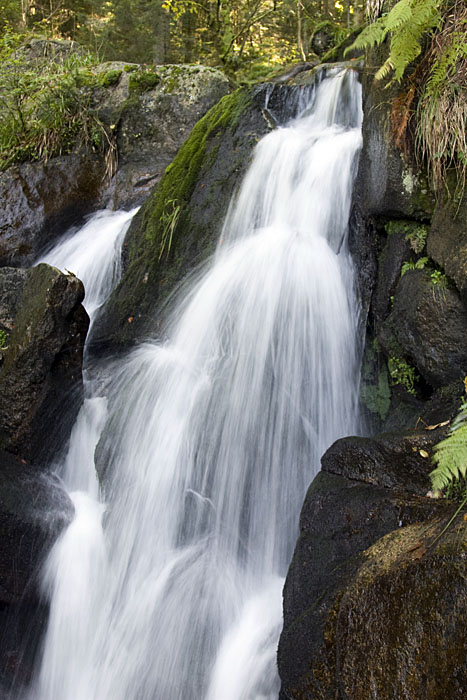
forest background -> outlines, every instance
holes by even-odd
[[[232,75],[243,74],[249,79],[262,79],[275,67],[306,60],[310,52],[311,39],[323,28],[332,44],[338,43],[357,26],[363,23],[365,0],[0,0],[0,31],[19,34],[33,31],[49,38],[64,38],[77,41],[99,57],[100,61],[117,60],[140,63],[200,63],[221,68]]]

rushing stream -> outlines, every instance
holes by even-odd
[[[144,343],[112,369],[105,397],[99,395],[99,382],[87,381],[87,397],[73,432],[69,453],[61,470],[77,511],[73,522],[54,547],[44,570],[44,589],[52,604],[41,666],[28,698],[41,700],[274,700],[279,690],[274,658],[281,626],[281,590],[297,533],[298,516],[307,486],[319,468],[320,455],[336,438],[356,431],[359,360],[357,337],[358,315],[353,268],[346,241],[352,183],[361,142],[361,95],[355,72],[349,70],[324,79],[301,114],[285,127],[274,130],[258,144],[253,162],[227,216],[216,256],[173,313],[164,344]],[[73,237],[45,257],[49,263],[69,268],[84,280],[91,315],[105,300],[118,275],[119,245],[132,213],[99,213]],[[102,432],[98,453],[104,480],[104,500],[100,500],[92,454]],[[105,247],[105,266],[100,252],[87,247],[93,241]],[[91,266],[99,271],[95,282]]]

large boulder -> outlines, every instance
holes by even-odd
[[[2,215],[0,221],[0,266],[27,266],[33,263],[41,249],[52,241],[68,227],[80,222],[85,214],[89,213],[96,204],[99,195],[104,173],[104,166],[96,157],[80,154],[73,154],[54,158],[45,163],[37,162],[14,165],[0,175],[0,200],[2,204]]]
[[[64,274],[44,263],[28,270],[0,268],[0,327],[7,337],[0,364],[0,447],[29,461],[46,461],[60,448],[68,435],[82,399],[82,359],[84,342],[90,320],[81,303],[84,296],[84,286],[75,276]]]
[[[467,670],[465,654],[467,646],[467,566],[467,524],[461,515],[441,537],[442,526],[438,519],[413,524],[385,536],[363,554],[361,565],[333,611],[334,619],[327,625],[328,660],[334,652],[335,677],[339,684],[339,697],[360,700],[405,698],[409,700],[444,700],[463,696],[467,685]]]
[[[340,666],[341,627],[346,618],[340,616],[340,601],[344,599],[365,560],[365,551],[385,535],[394,531],[404,532],[412,523],[452,513],[452,508],[443,500],[429,499],[425,495],[429,487],[430,460],[426,457],[443,434],[439,429],[414,433],[384,435],[374,440],[359,438],[344,438],[333,445],[323,457],[322,470],[315,478],[308,491],[300,518],[300,534],[284,587],[284,626],[279,645],[278,663],[282,683],[281,698],[324,700],[350,697],[360,700],[373,697],[370,682],[361,694],[345,694],[340,690],[348,680],[347,671]],[[397,605],[385,590],[381,603],[391,607],[391,615],[398,616]],[[419,617],[415,614],[406,624],[415,635]],[[412,700],[424,700],[427,695],[396,695],[380,697],[406,697]],[[387,653],[395,660],[398,656],[394,639]],[[414,590],[418,585],[416,576],[406,584]],[[371,675],[373,667],[369,664],[364,673]],[[378,613],[367,610],[372,619]],[[372,639],[375,645],[379,640],[376,634]],[[418,673],[415,666],[408,671]],[[340,626],[336,632],[337,619]]]
[[[98,69],[103,76],[121,71],[117,82],[100,91],[99,114],[104,121],[113,123],[117,133],[118,170],[104,199],[109,201],[114,208],[129,208],[141,203],[158,181],[197,121],[230,90],[229,83],[223,72],[213,68],[193,65],[171,65],[155,66],[143,71],[138,65],[115,63],[102,65]]]
[[[124,273],[120,283],[110,298],[93,334],[92,341],[94,349],[119,350],[148,335],[159,333],[165,312],[164,303],[186,273],[207,259],[214,251],[232,195],[249,163],[253,149],[260,137],[269,131],[276,120],[280,123],[286,111],[287,100],[302,88],[279,85],[262,85],[252,88],[241,89],[225,97],[197,123],[190,136],[180,150],[153,194],[146,202],[131,224],[124,246]],[[268,111],[264,110],[268,98]]]
[[[433,273],[425,270],[410,270],[399,280],[394,297],[394,307],[386,323],[392,330],[396,340],[404,355],[409,358],[429,385],[436,388],[446,385],[467,373],[467,311],[455,290],[451,288],[441,279],[441,287],[437,277],[432,277]],[[391,341],[386,349],[391,355]],[[379,336],[385,343],[386,337],[383,333]],[[387,339],[392,336],[388,332]]]

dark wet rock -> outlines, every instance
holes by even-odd
[[[432,467],[429,458],[433,447],[441,438],[442,434],[441,430],[395,433],[384,433],[374,438],[347,437],[335,442],[322,457],[322,470],[329,474],[339,475],[347,479],[386,488],[395,491],[420,495],[425,495],[429,483],[428,474]],[[429,457],[421,455],[421,451],[427,453]]]
[[[191,65],[173,65],[153,66],[145,72],[138,65],[114,62],[97,67],[97,71],[104,81],[106,76],[120,74],[115,83],[97,91],[95,96],[101,120],[117,129],[118,170],[104,199],[110,201],[114,208],[129,208],[141,203],[158,181],[197,121],[230,90],[229,83],[223,72],[213,68]]]
[[[355,264],[355,269],[359,292],[359,296],[361,303],[361,316],[362,324],[366,323],[369,309],[376,281],[377,268],[377,247],[378,239],[375,230],[373,220],[369,217],[365,217],[358,205],[355,205],[352,209],[349,224],[349,248]]]
[[[339,698],[391,700],[397,698],[412,700],[442,700],[463,696],[467,685],[467,668],[465,663],[467,604],[467,524],[460,516],[454,525],[437,541],[441,528],[438,521],[412,525],[387,535],[364,553],[362,565],[333,611],[333,620],[328,621],[326,632],[329,642],[328,656],[330,669],[335,661],[335,678],[339,680]]]
[[[54,158],[45,163],[37,162],[14,165],[0,175],[0,200],[3,204],[0,225],[0,266],[26,266],[32,264],[39,252],[70,226],[81,223],[83,216],[102,205],[111,205],[115,208],[129,208],[141,203],[157,182],[198,119],[230,89],[228,81],[220,71],[202,66],[159,66],[146,70],[135,64],[109,63],[96,67],[95,73],[98,84],[84,88],[92,92],[92,108],[108,129],[109,134],[116,134],[114,163],[96,154],[78,152]],[[25,47],[24,51],[39,71],[41,59],[62,61],[80,47],[72,42],[38,40]],[[103,191],[108,182],[109,171],[116,163],[119,167],[110,187]],[[157,85],[150,86],[136,76],[157,76]]]
[[[213,253],[232,194],[249,164],[253,148],[261,136],[268,132],[271,128],[263,113],[266,97],[274,114],[284,109],[284,97],[300,90],[282,85],[274,86],[264,85],[259,87],[242,89],[225,97],[198,123],[170,166],[153,194],[146,202],[131,224],[124,247],[125,272],[120,283],[109,300],[92,339],[94,350],[121,349],[147,335],[160,333],[166,309],[164,305],[170,294],[187,273],[205,260]]]
[[[356,196],[363,210],[368,214],[376,216],[413,218],[425,221],[430,218],[434,208],[434,200],[422,170],[412,164],[395,142],[392,118],[393,100],[400,95],[401,87],[397,84],[387,87],[384,81],[374,81],[375,66],[381,65],[386,57],[383,48],[372,51],[367,59],[362,81],[364,117],[363,124],[363,145],[356,185]]]
[[[0,175],[0,200],[2,204],[2,215],[0,221],[0,266],[28,266],[35,260],[43,247],[49,244],[68,227],[78,223],[96,206],[104,173],[103,164],[95,157],[78,154],[56,157],[45,163],[25,163],[11,167]]]
[[[1,450],[0,455],[0,530],[2,534],[2,546],[0,550],[0,602],[11,604],[20,601],[28,591],[28,587],[38,572],[38,568],[50,547],[60,533],[70,522],[74,512],[73,506],[59,479],[51,473],[25,464],[17,457]]]
[[[458,289],[465,304],[467,304],[467,192],[458,206],[454,203],[438,205],[433,216],[431,227],[429,232],[427,246],[430,257],[443,267],[448,276],[452,278]]]
[[[40,598],[39,587],[39,577],[42,564],[57,538],[71,521],[74,511],[72,503],[58,478],[50,472],[27,465],[17,457],[0,450],[0,530],[2,538],[0,555],[0,697],[18,697],[7,694],[14,680],[17,689],[30,679],[34,656],[44,630],[47,617],[47,608]]]
[[[394,297],[394,308],[389,320],[396,340],[430,386],[436,388],[451,382],[467,373],[467,312],[456,292],[449,287],[437,286],[433,281],[430,272],[423,270],[410,270],[399,280]]]
[[[396,287],[401,277],[401,269],[403,262],[409,260],[411,253],[410,244],[402,231],[396,231],[387,237],[387,241],[378,261],[378,271],[376,288],[372,304],[374,318],[377,327],[381,325],[391,310],[391,299],[394,295]]]
[[[346,697],[371,699],[372,695],[345,695],[341,693],[342,683],[347,682],[339,664],[340,635],[335,632],[340,603],[365,560],[365,551],[386,534],[396,530],[404,531],[407,525],[453,511],[444,501],[423,497],[429,486],[430,460],[420,454],[420,449],[430,453],[432,445],[442,437],[442,430],[410,434],[379,436],[376,440],[349,438],[337,441],[323,457],[322,470],[313,481],[307,494],[300,518],[300,534],[284,587],[284,626],[279,645],[278,662],[282,683],[281,698],[332,700]],[[409,700],[423,700],[426,696],[418,695]],[[388,606],[394,605],[393,598],[388,596]],[[367,683],[366,692],[371,694],[371,687]],[[372,673],[369,664],[366,673]]]
[[[8,334],[7,341],[8,349],[3,351],[0,369],[0,429],[1,447],[20,456],[26,460],[45,461],[59,449],[68,435],[82,399],[82,352],[89,321],[81,302],[84,296],[83,284],[75,277],[66,275],[47,265],[43,264],[25,271],[5,268],[0,270],[0,292],[7,290],[0,298],[1,326]]]

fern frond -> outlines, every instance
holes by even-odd
[[[388,32],[385,26],[385,20],[386,14],[375,21],[375,22],[365,27],[356,38],[354,42],[344,52],[344,56],[355,49],[363,49],[370,48],[383,42]]]
[[[441,0],[398,0],[391,10],[364,29],[345,53],[355,49],[370,48],[383,42],[388,35],[391,37],[389,55],[385,62],[377,72],[375,77],[378,81],[387,77],[392,69],[394,73],[393,80],[400,81],[408,65],[421,53],[423,36],[441,24]]]
[[[467,474],[467,424],[463,423],[446,438],[435,447],[433,459],[437,466],[430,474],[432,485],[434,490],[441,490],[456,479],[463,477],[465,478]]]
[[[410,22],[413,16],[412,0],[399,0],[390,11],[387,15],[385,21],[386,32],[395,32],[402,26]]]
[[[389,57],[385,62],[378,70],[375,75],[375,79],[377,80],[381,80],[389,75],[390,71],[394,69],[394,65],[390,59]]]

